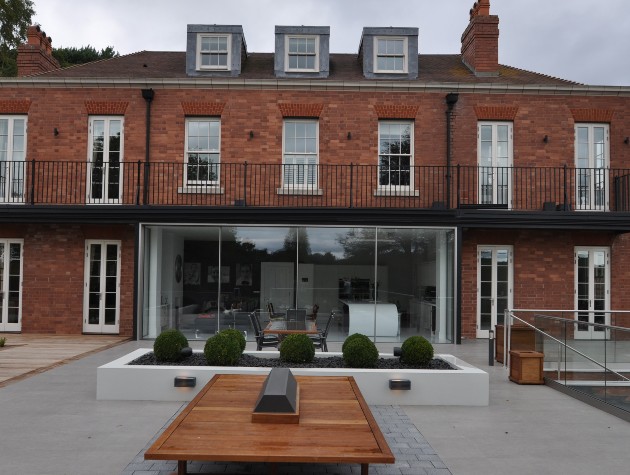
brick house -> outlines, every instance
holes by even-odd
[[[60,70],[51,54],[51,39],[38,27],[31,27],[18,56],[19,78],[0,78],[0,250],[1,332],[110,333],[152,339],[165,328],[178,327],[190,336],[208,334],[230,325],[248,331],[248,312],[270,308],[337,315],[330,340],[360,331],[380,341],[396,341],[417,333],[439,342],[485,337],[506,308],[566,310],[565,317],[605,324],[615,317],[605,311],[630,308],[630,214],[630,87],[588,86],[503,65],[498,62],[499,19],[482,0],[472,8],[459,55],[427,55],[418,50],[417,28],[364,28],[357,55],[329,53],[329,27],[276,26],[274,53],[248,53],[243,28],[232,25],[188,25],[184,52],[141,52]],[[613,323],[628,326],[620,316]]]

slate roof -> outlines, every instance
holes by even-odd
[[[75,66],[36,75],[43,78],[87,78],[152,79],[186,79],[186,52],[170,52],[142,51],[114,58]],[[419,59],[419,77],[411,82],[434,83],[463,83],[467,84],[484,83],[523,85],[574,85],[578,83],[500,64],[498,76],[484,77],[477,77],[462,63],[460,54],[446,55],[420,54]],[[327,79],[309,79],[309,81],[370,81],[363,76],[361,62],[356,54],[330,54],[330,73]],[[284,80],[274,76],[274,53],[249,53],[242,67],[239,79]]]

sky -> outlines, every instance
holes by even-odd
[[[99,50],[112,45],[121,55],[141,51],[185,51],[187,24],[243,25],[248,52],[274,52],[274,25],[330,26],[330,53],[357,53],[363,27],[419,27],[419,52],[427,54],[455,54],[460,52],[461,36],[469,21],[469,11],[475,0],[261,0],[34,0],[36,14],[33,19],[53,40],[53,47],[80,47],[90,45]],[[500,16],[499,63],[552,76],[592,85],[630,86],[630,2],[626,0],[491,0],[491,14]]]

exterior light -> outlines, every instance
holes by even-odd
[[[549,139],[548,135],[545,135],[543,138],[543,142],[546,143],[550,142],[549,141]]]
[[[189,387],[191,388],[196,386],[196,377],[184,376],[176,376],[174,379],[174,387]]]
[[[392,390],[410,390],[411,388],[411,381],[407,379],[390,379],[389,382],[389,389]]]

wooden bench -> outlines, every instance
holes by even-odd
[[[234,375],[215,375],[146,452],[145,459],[178,460],[178,475],[185,475],[187,461],[259,462],[270,463],[270,473],[275,473],[277,463],[356,463],[361,465],[361,474],[367,475],[369,463],[394,463],[395,459],[353,377],[295,376],[300,388],[300,416],[298,424],[260,423],[252,422],[252,412],[266,376]]]

